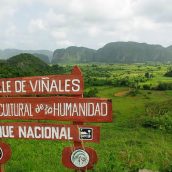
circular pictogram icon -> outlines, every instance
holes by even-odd
[[[0,161],[3,157],[3,151],[1,147],[0,148]]]
[[[89,154],[85,151],[81,149],[77,149],[79,150],[75,150],[71,155],[71,160],[74,165],[79,168],[80,168],[84,167],[88,165],[90,159]]]

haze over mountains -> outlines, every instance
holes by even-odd
[[[24,53],[32,54],[37,57],[44,61],[44,62],[49,63],[50,63],[51,60],[53,55],[53,52],[48,50],[27,50],[11,49],[7,49],[3,50],[0,50],[0,59],[7,59],[14,56]]]
[[[29,53],[34,55],[42,60],[47,63],[51,63],[53,64],[60,63],[64,64],[83,63],[90,63],[95,62],[100,63],[98,62],[105,63],[135,63],[151,61],[156,62],[172,62],[172,46],[170,46],[166,48],[160,45],[153,45],[144,43],[130,42],[112,42],[107,44],[101,48],[97,50],[92,49],[84,47],[80,47],[72,46],[65,49],[57,49],[53,52],[48,50],[16,50],[12,49],[0,50],[0,57],[1,59],[5,59],[21,53]]]

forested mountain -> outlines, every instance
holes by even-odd
[[[170,46],[166,48],[167,52],[168,52],[170,57],[172,57],[172,46]]]
[[[7,59],[14,56],[24,53],[32,54],[39,58],[40,59],[47,63],[50,63],[51,60],[53,55],[53,52],[48,50],[26,50],[10,49],[6,49],[4,50],[0,50],[0,59]]]
[[[46,55],[44,54],[35,53],[33,54],[36,58],[37,57],[41,60],[48,64],[52,63],[51,62],[50,58]]]
[[[96,56],[95,60],[99,62],[104,62],[105,60],[110,63],[120,62],[123,63],[144,62],[149,61],[158,61],[165,62],[171,60],[172,60],[172,56],[171,55],[167,50],[167,49],[159,45],[151,45],[143,43],[129,42],[113,42],[115,43],[110,43],[101,48],[96,52]]]
[[[66,64],[89,63],[130,63],[149,62],[147,61],[154,62],[172,62],[172,46],[170,46],[166,48],[160,45],[153,45],[144,43],[130,42],[112,42],[107,44],[101,48],[97,50],[92,49],[88,48],[82,47],[71,46],[65,49],[56,49],[54,52],[46,50],[20,50],[12,49],[0,50],[0,59],[6,59],[13,56],[23,53],[27,53],[32,54],[42,60],[48,64],[61,64],[59,63]]]
[[[53,55],[52,63],[80,63],[87,62],[85,63],[93,62],[114,63],[132,63],[141,62],[154,61],[165,62],[172,61],[172,46],[165,48],[160,45],[152,45],[144,43],[130,42],[113,42],[107,44],[103,47],[97,50],[89,49],[82,47],[71,47],[64,49],[56,49]]]
[[[96,51],[96,50],[91,49],[83,47],[80,47],[72,46],[70,47],[69,47],[65,49],[58,49],[54,51],[52,62],[53,64],[58,63],[83,63],[90,62],[94,61],[94,55]]]
[[[0,60],[0,78],[12,77],[31,76],[41,76],[51,74],[57,74],[63,72],[63,73],[65,72],[63,68],[57,65],[50,66],[38,58],[30,54],[24,53],[25,54],[21,54],[8,59],[9,60]]]

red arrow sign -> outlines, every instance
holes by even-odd
[[[0,79],[0,96],[8,95],[12,96],[17,95],[39,94],[67,94],[78,95],[83,94],[83,87],[84,87],[82,74],[79,68],[77,66],[73,68],[73,70],[72,74],[68,75],[58,75],[40,76],[28,77],[12,78],[8,78]]]
[[[56,120],[67,121],[90,122],[111,122],[112,120],[112,104],[111,100],[106,99],[92,98],[75,98],[63,97],[59,96],[57,97],[24,97],[4,98],[0,98],[0,120],[5,120],[7,119],[12,120],[16,119],[16,120],[20,119],[25,120],[31,119],[42,120]]]
[[[12,155],[10,145],[5,143],[0,142],[0,164],[4,164],[6,162],[11,158],[11,153]]]
[[[80,141],[87,142],[97,142],[97,144],[100,140],[100,128],[96,126],[92,126],[78,125],[80,126],[75,125],[71,125],[53,124],[37,123],[25,122],[19,123],[15,122],[17,123],[0,123],[0,138],[6,138],[23,139],[27,139],[46,140],[56,140],[73,141],[82,142]]]

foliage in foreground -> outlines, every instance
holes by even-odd
[[[99,160],[93,171],[96,172],[138,172],[138,169],[142,169],[144,168],[162,172],[172,172],[172,134],[171,130],[172,122],[171,118],[172,106],[172,91],[142,90],[137,86],[140,84],[149,82],[153,85],[156,85],[166,70],[166,66],[161,66],[160,74],[157,72],[160,70],[159,66],[122,65],[85,65],[81,67],[84,74],[87,86],[85,90],[85,96],[90,97],[96,96],[101,97],[111,98],[113,103],[113,122],[108,124],[101,123],[92,125],[97,125],[101,127],[101,140],[100,144],[86,144],[86,145],[94,148],[98,154]],[[48,172],[57,171],[67,172],[72,171],[62,166],[61,162],[61,152],[65,146],[71,146],[73,143],[46,141],[38,141],[32,140],[28,141],[24,140],[10,140],[4,140],[11,145],[13,154],[11,160],[6,164],[5,169],[8,172]],[[0,62],[0,64],[6,65],[11,68],[0,68],[0,72],[1,76],[10,77],[25,76],[27,71],[27,76],[64,73],[70,73],[72,66],[57,66],[59,65],[50,66],[40,63],[37,60],[35,67],[28,59],[30,56],[26,58],[23,56],[25,60],[23,61],[19,58],[16,63],[14,62]],[[144,74],[148,71],[155,74],[153,79],[145,78]],[[127,94],[119,97],[115,96],[115,93],[119,93],[125,90],[131,90]],[[141,74],[137,75],[139,70]],[[170,81],[170,78],[164,78]],[[122,86],[128,86],[123,88]],[[133,88],[128,88],[130,86]]]
[[[157,103],[158,102],[148,103],[145,106],[145,108],[146,116],[144,120],[142,125],[145,127],[151,128],[158,129],[170,132],[172,132],[172,100],[168,100],[168,101],[161,102]]]
[[[38,58],[30,54],[28,54],[24,53],[26,54],[21,54],[13,57],[7,60],[1,61],[0,62],[0,78],[20,77],[25,76],[41,76],[51,74],[55,74],[64,73],[66,72],[63,67],[62,67],[58,65],[49,66],[49,65],[42,61]]]

